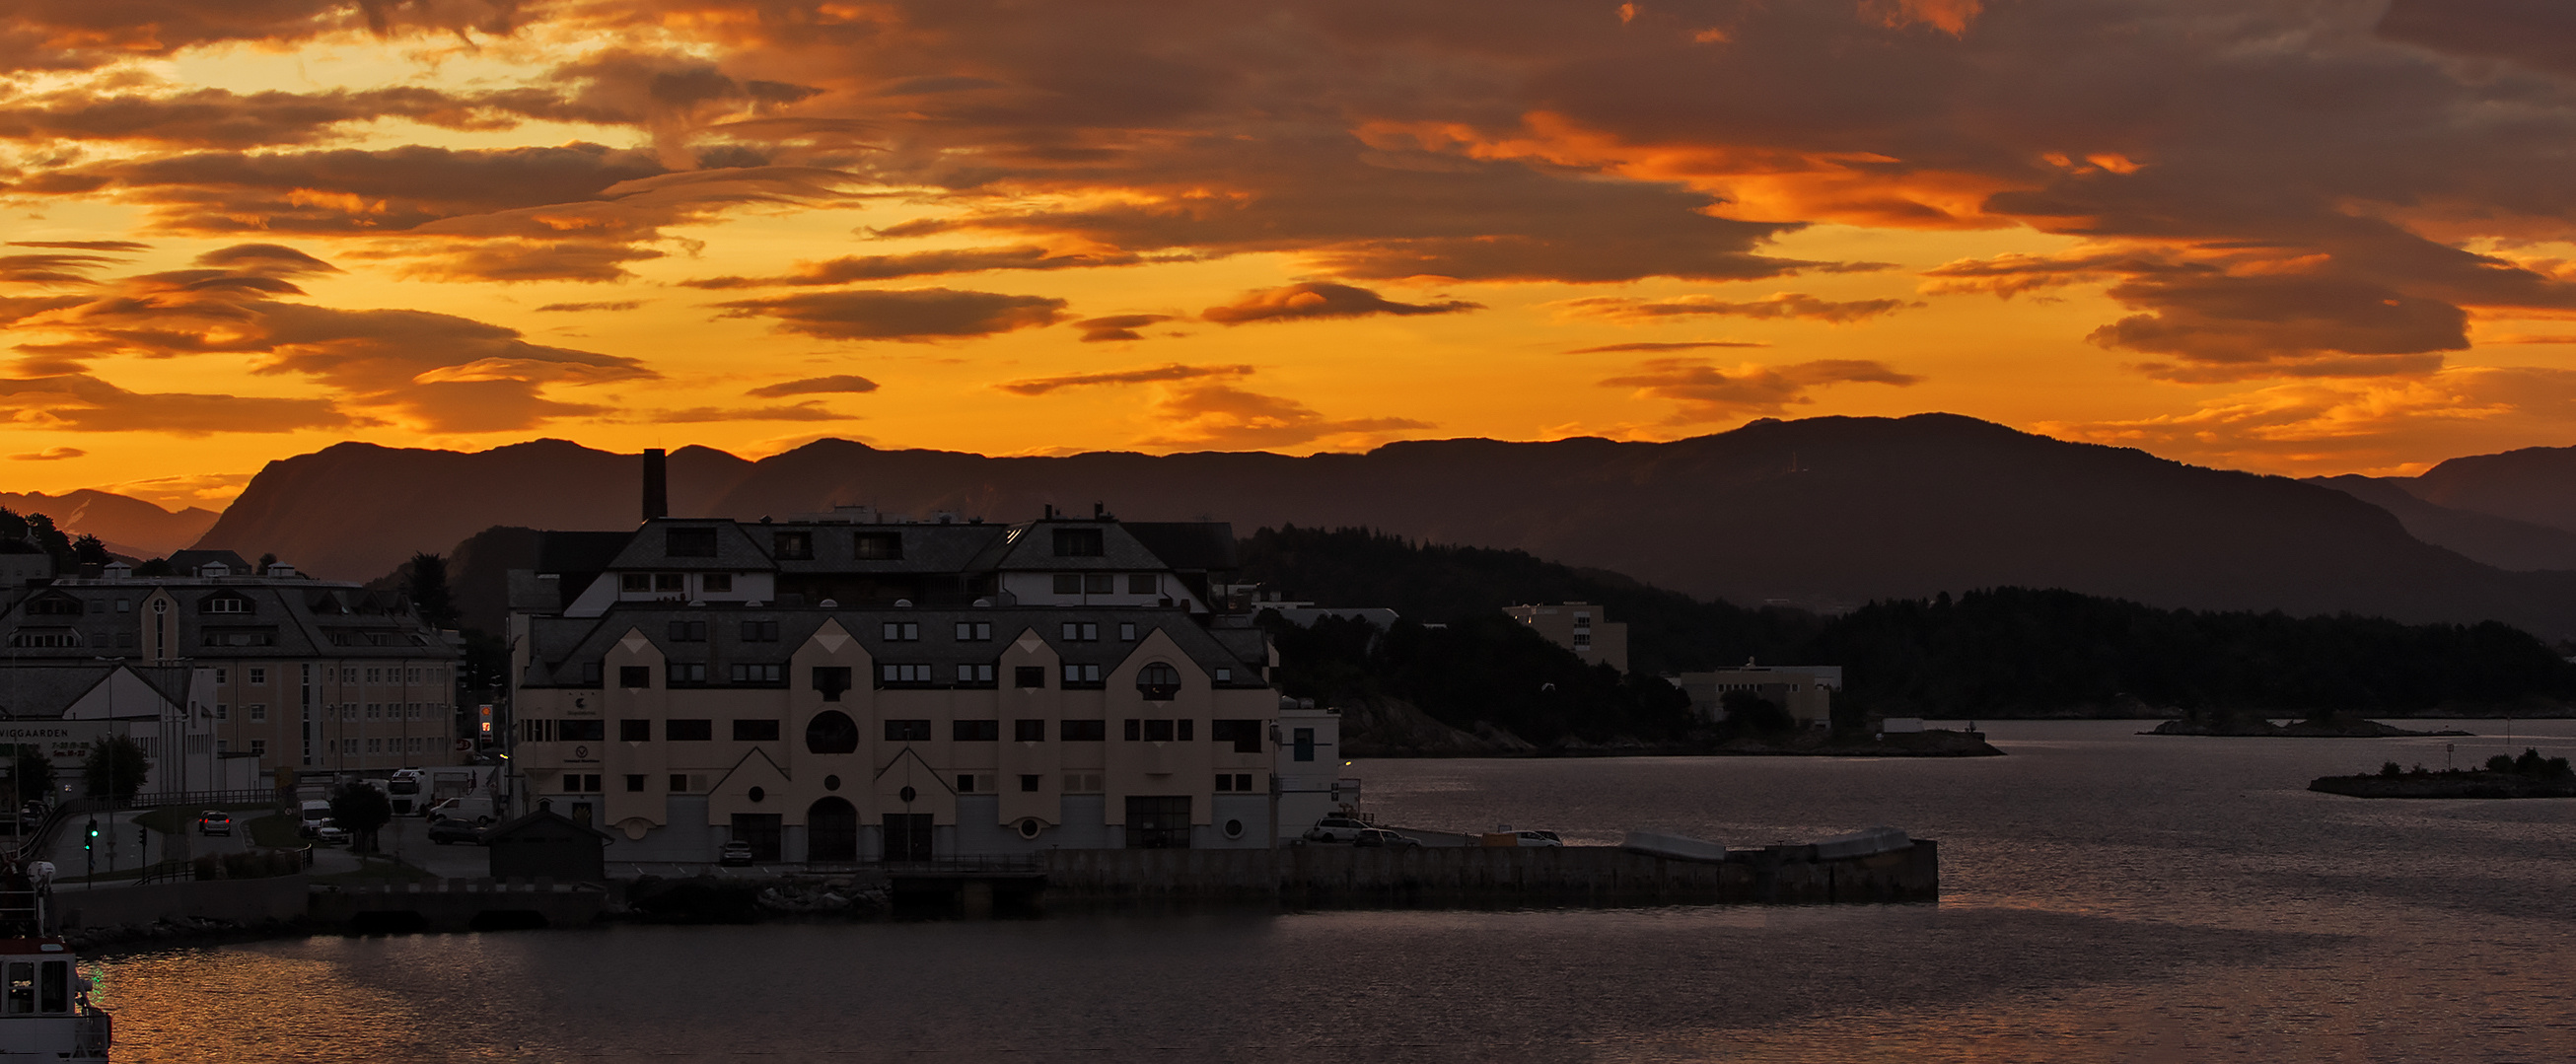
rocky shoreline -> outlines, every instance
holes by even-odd
[[[2321,777],[2311,782],[2309,790],[2358,798],[2433,799],[2576,798],[2576,777],[2544,778],[2482,770],[2465,770],[2391,776],[2373,774]]]
[[[2167,721],[2153,729],[2139,734],[2220,737],[2343,738],[2444,737],[2468,737],[2476,733],[2454,729],[2424,731],[2399,728],[2376,721],[2349,717],[2340,717],[2323,720],[2296,720],[2282,725],[2263,718],[2232,717],[2217,719],[2180,719]]]

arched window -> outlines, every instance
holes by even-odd
[[[860,739],[860,732],[852,718],[837,710],[827,710],[813,717],[806,730],[805,743],[810,752],[818,754],[842,754],[855,752]]]
[[[1137,685],[1143,697],[1148,700],[1161,701],[1173,700],[1181,687],[1181,677],[1175,668],[1162,662],[1155,662],[1142,666],[1137,675]]]

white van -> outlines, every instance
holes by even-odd
[[[475,824],[479,826],[492,824],[496,816],[495,805],[490,797],[481,795],[467,795],[442,802],[428,809],[427,819],[434,821],[444,819]]]
[[[299,808],[299,834],[307,838],[312,838],[317,836],[322,825],[331,818],[330,804],[327,800],[309,799],[301,802]]]

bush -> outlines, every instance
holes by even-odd
[[[2394,761],[2384,762],[2379,775],[2385,778],[2392,778],[2399,777],[2402,773],[2401,767]]]
[[[100,738],[92,746],[83,764],[84,785],[88,796],[129,800],[139,791],[150,768],[150,762],[138,744],[128,737],[116,735]]]
[[[2512,774],[2515,770],[2515,761],[2511,756],[2499,754],[2488,759],[2486,766],[2487,771],[2503,774]]]

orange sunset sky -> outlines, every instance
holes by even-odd
[[[620,450],[701,443],[757,457],[821,436],[999,454],[1115,449],[1354,450],[1405,437],[1678,439],[1765,417],[1950,411],[2207,464],[2285,473],[2408,472],[2456,455],[2576,440],[2576,8],[2533,0],[1753,0],[1734,2],[813,3],[784,0],[13,0],[0,27],[0,320],[8,324],[0,396],[8,490],[108,487],[167,503],[219,506],[265,461],[349,439],[472,450],[549,435]]]

